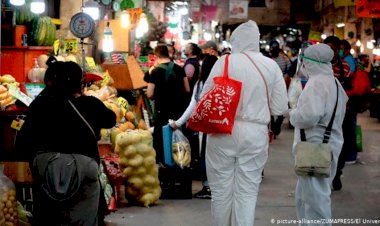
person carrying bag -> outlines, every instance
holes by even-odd
[[[306,141],[306,135],[304,129],[300,129],[301,142],[297,143],[295,147],[296,158],[295,169],[296,174],[300,176],[326,177],[330,177],[331,157],[332,159],[331,147],[329,143],[328,143],[331,133],[332,126],[334,121],[336,110],[338,102],[339,90],[337,82],[335,81],[337,88],[337,97],[335,106],[333,114],[324,134],[322,143],[312,143]]]

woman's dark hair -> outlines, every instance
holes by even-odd
[[[68,97],[76,93],[81,92],[82,86],[82,70],[78,64],[74,62],[58,62],[51,63],[46,71],[44,80],[47,88],[50,94],[57,96],[64,97]]]
[[[329,36],[324,40],[324,44],[329,44],[329,43],[334,45],[335,46],[339,49],[340,48],[340,44],[341,42],[339,38],[335,36]]]
[[[192,51],[192,55],[194,56],[198,56],[198,57],[200,56],[202,51],[201,50],[197,44],[193,43],[189,43],[189,44],[191,47]]]
[[[166,45],[162,44],[158,45],[157,45],[154,50],[154,53],[157,57],[162,58],[169,58],[169,56],[168,47]]]
[[[343,45],[345,51],[346,50],[350,50],[351,48],[351,44],[346,40],[341,40],[341,43],[339,44]]]

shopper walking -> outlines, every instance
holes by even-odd
[[[346,61],[349,64],[350,68],[350,77],[354,78],[356,75],[356,71],[357,65],[351,53],[350,54],[351,47],[350,43],[346,40],[341,40],[341,43],[339,53],[340,57]],[[349,121],[350,125],[350,130],[353,131],[353,134],[356,138],[356,134],[357,114],[357,109],[355,109],[355,105],[357,104],[355,98],[353,98],[349,95],[350,99],[349,103],[349,107],[348,111],[350,115]],[[347,164],[353,164],[357,162],[358,155],[356,143],[356,139],[354,139],[355,145],[351,146],[349,151],[346,156],[345,160]]]
[[[100,160],[97,144],[101,128],[112,128],[116,122],[116,115],[110,110],[97,98],[89,96],[83,96],[81,86],[82,70],[75,62],[56,62],[49,65],[45,76],[48,83],[46,89],[30,104],[25,122],[18,136],[15,148],[29,159],[34,179],[33,195],[33,215],[36,225],[43,226],[70,225],[93,226],[98,225],[99,199],[105,195],[101,191],[98,176],[98,172]],[[74,183],[67,183],[73,178],[68,176],[71,172],[68,167],[61,171],[59,175],[50,175],[50,162],[64,154],[75,154],[75,160],[69,165],[75,165],[74,171],[77,179]],[[66,193],[55,193],[53,183],[59,178],[64,179],[54,186],[64,185],[71,189]]]
[[[290,62],[289,58],[285,55],[280,47],[280,43],[275,40],[274,40],[270,42],[270,56],[277,64],[280,68],[282,72],[284,80],[285,80],[287,86],[287,88],[290,83],[290,78],[288,74],[287,75],[287,70],[290,66]],[[271,129],[274,135],[274,138],[279,135],[281,131],[281,127],[284,119],[284,116],[280,115],[278,116],[271,116]]]
[[[198,80],[200,75],[200,69],[199,58],[201,51],[197,44],[193,43],[188,43],[185,48],[184,52],[187,58],[184,65],[185,74],[189,81],[190,89],[191,94],[192,94],[195,84]]]
[[[239,225],[250,226],[254,225],[255,209],[259,186],[262,179],[261,174],[268,157],[268,147],[269,143],[268,132],[268,125],[270,121],[270,114],[281,115],[287,111],[288,103],[285,83],[281,71],[274,61],[261,55],[259,45],[259,31],[256,23],[250,20],[236,28],[231,37],[232,52],[229,56],[228,74],[230,78],[242,81],[242,89],[239,104],[235,118],[234,127],[231,135],[225,134],[208,134],[206,149],[206,164],[207,176],[212,194],[212,201],[211,205],[213,222],[213,226],[226,226]],[[213,87],[213,77],[223,75],[225,60],[226,56],[222,56],[215,64],[202,90],[201,97]],[[263,75],[257,70],[252,61],[257,65]],[[266,84],[268,89],[269,103],[268,102]]]
[[[192,96],[191,101],[184,114],[176,121],[172,121],[170,124],[173,129],[177,129],[186,123],[200,98],[200,94],[202,90],[203,86],[209,75],[214,65],[218,58],[214,55],[206,54],[202,63],[199,81],[196,82]],[[199,161],[200,175],[202,182],[203,187],[202,190],[194,194],[195,198],[207,199],[211,199],[211,191],[208,182],[206,172],[206,164],[205,160],[206,146],[207,134],[203,133],[201,135],[201,148],[200,159],[196,159]],[[199,152],[194,154],[199,156]]]
[[[342,127],[343,131],[343,135],[344,141],[339,157],[337,168],[334,180],[332,182],[332,188],[337,191],[342,189],[341,175],[342,175],[346,160],[348,156],[352,151],[351,149],[356,148],[356,139],[355,130],[353,126],[353,112],[348,102],[346,109],[345,115]],[[354,74],[350,71],[350,67],[348,63],[340,57],[340,39],[335,36],[329,36],[323,41],[334,51],[334,55],[331,61],[334,75],[339,81],[346,92],[346,93],[352,90],[352,76]]]
[[[154,148],[156,151],[156,159],[157,163],[163,163],[164,161],[163,139],[162,134],[162,127],[167,124],[169,119],[178,118],[183,114],[188,104],[186,101],[188,97],[190,90],[189,84],[184,71],[183,68],[171,61],[169,57],[168,48],[164,45],[159,45],[154,49],[154,53],[157,58],[155,64],[145,75],[144,80],[148,82],[147,93],[147,97],[155,101],[155,106],[156,116],[154,121],[153,144]]]
[[[306,222],[299,224],[303,226],[310,225],[330,225],[332,224],[314,223],[308,223],[307,220],[312,220],[331,219],[331,191],[330,184],[335,175],[338,159],[343,143],[342,125],[346,107],[346,103],[348,99],[342,86],[336,80],[333,74],[331,63],[330,63],[334,56],[334,53],[328,45],[324,44],[311,45],[306,49],[303,58],[303,63],[301,67],[304,73],[310,78],[299,98],[296,108],[290,111],[290,123],[295,127],[293,149],[300,140],[300,129],[305,129],[306,141],[314,143],[322,143],[324,133],[333,115],[335,105],[337,102],[337,106],[329,140],[332,152],[332,160],[330,174],[330,178],[324,178],[308,176],[298,176],[298,180],[295,193],[297,216],[299,220],[306,220]]]

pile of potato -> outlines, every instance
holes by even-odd
[[[135,130],[130,130],[121,133],[116,136],[115,152],[119,154],[119,167],[126,177],[127,182],[126,189],[126,198],[131,202],[143,205],[147,207],[152,204],[156,203],[161,194],[161,189],[158,177],[158,167],[156,164],[156,153],[153,147],[153,138],[149,131],[140,129]]]
[[[3,225],[8,226],[19,226],[18,217],[17,200],[16,195],[16,191],[14,187],[13,182],[8,179],[8,178],[4,176],[0,176],[0,194],[1,198],[0,203],[0,225],[3,226]]]

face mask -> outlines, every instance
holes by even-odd
[[[342,59],[344,57],[344,53],[343,50],[339,50],[339,55]]]

